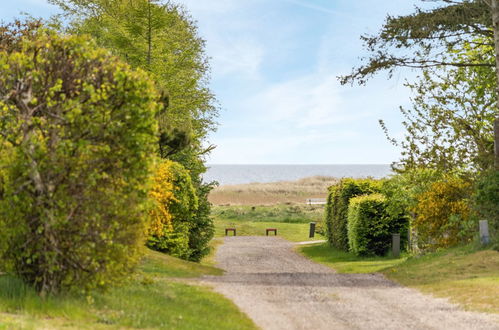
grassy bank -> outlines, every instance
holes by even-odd
[[[97,329],[137,328],[190,329],[255,329],[254,324],[230,301],[206,287],[182,283],[173,278],[191,278],[206,274],[219,275],[222,271],[214,267],[184,261],[154,252],[148,251],[137,274],[126,284],[103,293],[93,293],[85,297],[70,295],[56,297],[43,300],[36,295],[32,289],[25,286],[17,279],[4,275],[0,276],[0,329],[60,328]]]
[[[279,236],[291,241],[302,241],[322,239],[323,237],[317,234],[315,238],[309,239],[309,221],[321,222],[324,210],[322,206],[292,205],[281,204],[268,206],[263,205],[255,206],[215,206],[212,213],[215,219],[216,232],[215,237],[221,237],[225,235],[225,227],[237,228],[237,236],[258,236],[265,235],[265,228],[277,228]]]
[[[477,250],[472,247],[460,247],[416,257],[407,257],[396,259],[387,257],[365,258],[360,258],[348,253],[336,250],[325,244],[300,247],[300,252],[313,260],[326,265],[342,273],[358,273],[381,272],[391,279],[405,286],[411,287],[436,296],[448,298],[453,302],[459,304],[465,308],[471,310],[495,313],[499,313],[499,252],[492,250]]]
[[[382,270],[399,264],[405,261],[406,258],[374,257],[358,257],[351,253],[341,251],[331,247],[328,243],[320,244],[308,245],[300,247],[298,251],[315,261],[330,267],[341,273],[370,273],[382,271]]]
[[[224,185],[216,188],[210,192],[209,201],[216,205],[268,205],[290,203],[299,204],[303,204],[307,198],[327,198],[328,187],[337,182],[335,178],[319,176],[315,176],[295,181],[286,181],[267,183],[256,183],[233,185]]]

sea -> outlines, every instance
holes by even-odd
[[[340,178],[345,177],[362,178],[366,177],[381,178],[390,175],[392,172],[389,164],[376,164],[372,165],[366,164],[360,164],[350,165],[346,164],[322,165],[243,165],[211,164],[203,177],[206,182],[216,181],[221,185],[226,185],[252,183],[258,182],[263,183],[267,182],[288,181],[292,181],[308,177],[317,176],[326,176]]]

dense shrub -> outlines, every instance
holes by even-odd
[[[480,217],[480,218],[489,220],[490,235],[491,233],[492,238],[499,242],[499,171],[495,170],[486,173],[477,181],[476,190],[474,197],[474,206]]]
[[[421,194],[429,190],[432,184],[443,177],[442,173],[433,169],[413,169],[390,177],[382,182],[381,192],[386,198],[386,210],[389,216],[394,219],[401,218],[406,218],[410,229],[412,220],[415,215],[414,211],[418,202],[417,197]],[[417,245],[416,235],[411,227],[411,246],[408,248],[415,248]],[[401,242],[404,246],[408,243],[409,237],[409,231],[401,237]]]
[[[213,220],[211,217],[211,204],[208,199],[208,195],[213,188],[214,184],[200,184],[196,190],[198,201],[198,206],[192,219],[189,235],[189,246],[191,253],[188,260],[195,261],[200,261],[205,256],[209,254],[210,250],[209,243],[213,237],[215,230]]]
[[[153,182],[153,187],[150,194],[155,204],[154,208],[151,212],[151,221],[150,234],[147,245],[153,249],[184,259],[189,259],[194,250],[189,245],[190,231],[192,227],[192,222],[198,207],[198,200],[188,172],[183,166],[173,161],[165,160],[158,165]]]
[[[446,176],[445,178],[432,184],[428,190],[420,194],[417,198],[417,204],[412,210],[416,215],[413,225],[418,237],[418,246],[422,249],[433,249],[441,247],[448,247],[461,243],[470,241],[476,231],[476,223],[470,213],[469,198],[471,194],[472,186],[470,182],[458,177]]]
[[[53,293],[63,289],[105,286],[127,274],[136,263],[145,232],[145,206],[151,157],[157,147],[157,131],[155,117],[157,113],[157,95],[149,78],[143,73],[132,69],[96,46],[87,37],[61,36],[41,28],[35,23],[20,24],[0,28],[0,168],[2,172],[0,210],[1,236],[6,248],[0,259],[4,261],[4,268],[15,273],[43,294]]]
[[[396,218],[390,217],[386,210],[386,198],[380,194],[372,194],[351,198],[348,211],[348,238],[350,250],[357,255],[383,255],[387,253],[391,246],[392,238],[392,233],[400,233],[402,239],[407,235],[408,217],[400,217]]]
[[[380,188],[380,182],[372,179],[358,179],[344,178],[337,183],[337,184],[330,187],[326,206],[325,221],[326,230],[328,241],[337,248],[342,250],[347,251],[349,247],[348,242],[347,228],[348,216],[348,207],[350,199],[356,196],[378,192]]]

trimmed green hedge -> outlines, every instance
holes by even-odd
[[[348,251],[349,247],[348,242],[347,230],[348,212],[349,203],[351,198],[362,195],[379,192],[381,185],[380,181],[369,179],[359,179],[345,178],[340,180],[337,184],[330,187],[326,208],[325,220],[326,232],[328,240],[333,246],[341,250]]]
[[[373,194],[351,198],[348,211],[348,239],[350,251],[360,256],[369,255],[383,255],[387,253],[391,247],[392,237],[392,233],[400,233],[402,238],[406,237],[408,222],[407,217],[391,218],[386,209],[386,198],[380,194]]]

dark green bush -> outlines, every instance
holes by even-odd
[[[369,179],[360,179],[344,178],[337,183],[337,184],[330,187],[327,201],[325,219],[326,232],[328,241],[335,247],[342,250],[347,251],[349,247],[348,242],[347,228],[348,216],[348,208],[350,199],[356,196],[378,192],[381,184],[380,181]]]
[[[475,208],[480,217],[489,221],[490,234],[495,241],[499,243],[499,171],[495,170],[496,171],[490,171],[486,173],[477,181],[475,194],[473,200]]]
[[[390,217],[386,210],[386,198],[380,194],[373,194],[351,198],[348,211],[348,235],[349,249],[357,255],[361,256],[372,255],[383,255],[387,253],[391,247],[392,237],[392,233],[401,233],[401,238],[407,235],[408,221],[406,217],[394,218]]]

